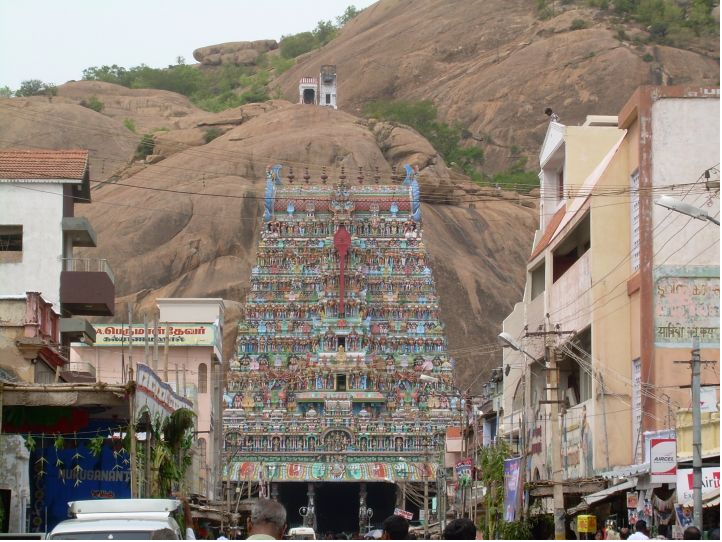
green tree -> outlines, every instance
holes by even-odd
[[[502,440],[498,440],[495,445],[480,448],[477,457],[477,470],[481,482],[486,488],[486,493],[483,498],[486,510],[486,517],[482,524],[484,539],[498,539],[499,524],[503,515],[504,485],[504,460],[511,456],[508,444]]]
[[[89,108],[97,112],[101,112],[103,110],[104,106],[103,102],[100,101],[97,96],[93,95],[88,98],[88,100],[81,100],[79,105]]]
[[[359,14],[360,12],[354,5],[349,5],[341,16],[336,17],[336,20],[338,27],[342,27]]]
[[[82,75],[83,80],[94,80],[117,84],[125,86],[130,86],[131,83],[128,71],[126,68],[113,64],[112,66],[104,65],[100,67],[93,66],[83,70]]]
[[[316,27],[313,32],[314,37],[318,43],[318,46],[322,46],[326,44],[332,40],[336,35],[339,29],[330,21],[319,21]]]
[[[14,95],[13,94],[12,90],[7,86],[3,86],[1,87],[0,88],[0,98],[10,98]]]
[[[42,95],[53,96],[57,95],[57,89],[54,84],[49,84],[37,79],[28,80],[22,81],[19,89],[14,94],[19,97],[40,96]]]
[[[297,57],[312,50],[318,46],[318,42],[315,36],[312,32],[303,32],[301,33],[282,37],[279,47],[280,49],[281,56],[288,59]]]

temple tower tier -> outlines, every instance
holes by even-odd
[[[432,496],[443,469],[445,430],[458,415],[459,399],[452,382],[453,361],[449,356],[434,282],[423,237],[417,174],[407,166],[404,182],[364,183],[362,173],[355,184],[347,183],[343,172],[335,182],[325,176],[316,183],[283,183],[278,165],[269,170],[265,198],[264,221],[236,345],[224,397],[225,478],[230,485],[245,483],[268,495],[271,490],[289,509],[289,524],[310,525],[327,530],[329,497],[328,483],[353,482],[358,486],[343,486],[354,508],[347,531],[366,527],[394,511],[396,486],[432,484]]]

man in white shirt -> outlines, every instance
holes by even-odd
[[[628,540],[649,540],[649,532],[647,528],[646,522],[643,520],[638,520],[635,525],[635,533],[629,536]]]

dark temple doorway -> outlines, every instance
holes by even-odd
[[[308,88],[303,90],[303,103],[306,104],[311,104],[311,105],[315,104],[315,91],[312,89],[308,89]]]
[[[317,531],[320,538],[332,533],[337,540],[341,532],[350,535],[359,531],[359,501],[361,484],[357,482],[322,482],[314,484]],[[396,487],[393,483],[370,482],[366,484],[367,496],[367,505],[373,509],[373,515],[370,522],[372,526],[379,526],[384,519],[393,513],[396,500]],[[301,526],[304,521],[298,510],[307,504],[308,483],[283,482],[278,485],[278,499],[287,509],[287,523],[289,528]]]

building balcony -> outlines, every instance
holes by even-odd
[[[62,258],[63,268],[60,281],[60,298],[62,309],[74,315],[105,316],[112,316],[114,312],[115,289],[113,273],[106,259],[74,258]]]
[[[73,247],[97,247],[97,236],[89,221],[83,217],[63,217],[62,222],[62,228],[64,235],[72,240]]]
[[[60,327],[61,343],[68,344],[71,342],[81,342],[87,344],[91,344],[95,342],[96,338],[95,328],[88,322],[84,319],[80,318],[60,318]]]
[[[568,331],[584,329],[591,321],[591,250],[588,250],[554,282],[551,289],[549,303],[549,312],[552,316],[552,320],[562,324],[563,329]]]

